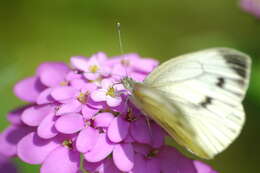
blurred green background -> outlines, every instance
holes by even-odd
[[[260,139],[259,135],[260,129],[260,118],[259,113],[260,103],[260,21],[242,11],[238,6],[238,0],[201,0],[191,1],[169,0],[117,0],[112,1],[104,0],[46,0],[42,1],[32,0],[11,0],[0,2],[0,109],[0,131],[8,125],[5,116],[11,109],[22,104],[12,93],[12,86],[20,79],[33,74],[37,65],[44,61],[69,61],[69,57],[73,55],[84,55],[88,56],[99,51],[104,51],[110,56],[120,54],[115,25],[116,21],[120,21],[122,26],[123,45],[126,52],[136,52],[145,57],[153,57],[163,61],[180,54],[210,47],[232,47],[250,54],[253,58],[253,68],[251,84],[245,102],[245,107],[247,114],[247,121],[241,136],[235,141],[233,145],[215,159],[208,163],[221,173],[245,173],[260,172]],[[16,160],[22,173],[38,172],[38,166],[28,165]]]

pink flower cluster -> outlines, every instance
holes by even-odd
[[[250,13],[258,18],[260,18],[260,0],[241,0],[240,3],[241,8],[245,10],[246,12]]]
[[[185,157],[174,148],[166,145],[163,140],[166,134],[153,120],[148,124],[143,114],[133,105],[129,101],[127,92],[119,81],[122,77],[127,75],[140,82],[159,64],[154,59],[142,59],[136,54],[130,54],[109,58],[103,53],[98,53],[88,58],[79,56],[71,58],[70,66],[60,62],[47,62],[40,65],[36,70],[36,74],[17,83],[14,88],[15,95],[22,100],[28,102],[28,104],[9,113],[7,117],[11,125],[5,129],[0,138],[0,154],[9,157],[17,156],[26,163],[33,164],[41,164],[40,173],[78,173],[87,171],[91,173],[118,173],[122,172],[137,173],[217,173],[201,161],[195,161]]]

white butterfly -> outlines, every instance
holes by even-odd
[[[213,48],[185,55],[169,60],[158,67],[145,79],[143,83],[138,83],[127,77],[122,80],[123,85],[131,92],[131,101],[147,115],[160,125],[180,144],[198,156],[205,159],[211,159],[230,145],[239,134],[245,121],[245,115],[243,107],[241,103],[245,96],[245,93],[248,87],[251,65],[251,61],[250,57],[243,53],[233,49],[227,48]]]

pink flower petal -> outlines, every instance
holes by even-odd
[[[151,149],[151,147],[149,145],[137,143],[133,143],[134,149],[135,152],[138,153],[142,154],[142,155],[146,156],[150,153]]]
[[[86,84],[86,80],[80,79],[72,79],[74,80],[70,81],[70,85],[74,88],[75,88],[79,90],[85,86]]]
[[[34,131],[26,136],[21,140],[20,141],[17,146],[17,150],[19,158],[23,160],[25,162],[32,164],[41,164],[49,154],[52,151],[60,145],[60,144],[55,142],[52,140],[46,140],[39,137],[38,136]]]
[[[89,127],[86,128],[82,130],[81,131],[78,136],[77,138],[76,145],[78,151],[82,153],[85,153],[92,149],[95,145],[98,139],[99,135],[99,134],[98,130],[93,128],[89,126]]]
[[[63,101],[69,99],[74,98],[77,92],[78,91],[74,88],[69,86],[63,86],[55,88],[54,88],[52,92],[51,91],[51,95],[55,100],[59,101]]]
[[[64,63],[56,63],[50,62],[52,63],[47,63],[43,64],[38,68],[37,72],[40,77],[42,83],[46,85],[47,86],[52,87],[59,86],[65,79],[66,74],[70,71],[69,70],[68,66]]]
[[[81,108],[82,108],[81,104],[78,100],[74,99],[70,101],[70,102],[62,104],[63,105],[60,105],[56,113],[58,115],[67,114],[69,113],[80,112]]]
[[[210,166],[200,161],[196,160],[194,160],[193,163],[197,171],[197,173],[218,173],[213,170],[212,169]]]
[[[37,129],[37,133],[41,138],[48,139],[53,137],[57,135],[58,133],[58,132],[55,127],[54,125],[55,121],[56,118],[54,113],[49,113],[42,121],[40,124]]]
[[[137,141],[141,143],[148,144],[150,144],[151,140],[151,132],[149,128],[145,119],[143,118],[141,118],[137,120],[132,123],[131,124],[130,132],[131,132],[133,138]]]
[[[86,81],[84,85],[81,89],[82,94],[83,93],[92,92],[97,89],[97,85],[93,83],[86,83]]]
[[[142,155],[140,154],[135,154],[134,157],[134,165],[133,169],[128,173],[148,173],[147,169],[146,168],[146,161]],[[175,173],[174,171],[173,173]]]
[[[26,109],[30,106],[28,105],[26,106],[25,106],[18,108],[14,110],[9,113],[8,112],[7,119],[10,123],[11,123],[15,125],[22,125],[23,123],[21,120],[21,115],[25,109]]]
[[[115,117],[112,113],[106,112],[102,112],[104,113],[99,113],[99,114],[95,116],[94,122],[94,126],[97,127],[108,127],[112,121]]]
[[[179,152],[175,149],[172,147],[167,147],[169,146],[165,147],[164,147],[160,150],[158,158],[160,159],[161,163],[161,171],[165,173],[179,172],[179,170],[178,166],[178,161],[181,156]],[[180,172],[181,173],[186,173],[184,172]]]
[[[88,59],[83,57],[71,57],[70,61],[73,67],[74,67],[82,71],[87,71],[88,69],[88,65],[89,67],[88,63]]]
[[[158,61],[157,61],[153,59],[145,58],[147,59],[143,58],[137,58],[139,59],[138,62],[139,63],[132,63],[132,65],[135,69],[135,70],[143,72],[149,73],[158,65]]]
[[[51,112],[49,111],[54,111],[51,105],[45,105],[41,106],[33,106],[29,108],[28,108],[22,113],[21,118],[24,123],[30,126],[38,126],[43,119]]]
[[[55,126],[58,131],[65,134],[72,134],[78,132],[80,130],[84,127],[84,121],[81,114],[76,113],[72,113],[70,114],[65,115],[61,116],[58,120],[56,120]]]
[[[84,161],[84,165],[83,165],[85,170],[92,173],[93,172],[98,172],[99,170],[103,165],[104,164],[103,161],[97,162],[92,162],[94,163],[90,162],[87,162],[85,159]]]
[[[82,113],[85,119],[89,120],[90,119],[97,113],[99,112],[99,109],[90,107],[91,106],[86,105],[82,105]]]
[[[4,130],[0,136],[0,154],[5,156],[7,157],[11,157],[16,155],[17,153],[17,143],[25,136],[30,133],[33,129],[25,126],[10,126]]]
[[[95,73],[87,72],[83,74],[86,79],[91,80],[96,80],[101,74],[97,72],[98,73]]]
[[[119,144],[117,145],[116,145],[113,151],[113,158],[114,162],[118,169],[124,172],[130,171],[133,168],[134,164],[134,151],[132,145],[133,144]]]
[[[111,79],[103,79],[101,82],[101,87],[106,90],[113,86],[113,83]]]
[[[193,160],[190,159],[183,156],[179,157],[178,161],[178,165],[179,171],[181,173],[185,173],[187,172],[192,173],[198,173],[193,163]]]
[[[147,172],[152,173],[160,173],[160,163],[158,159],[159,158],[152,158],[146,162]],[[182,172],[185,173],[190,173],[188,172]]]
[[[120,142],[125,139],[127,134],[128,134],[129,124],[129,122],[128,122],[121,117],[123,116],[119,116],[115,118],[114,118],[110,125],[108,129],[108,133],[107,131],[108,136],[111,141],[116,143]]]
[[[122,100],[121,96],[115,97],[113,97],[107,96],[107,104],[112,107],[115,107],[120,105],[122,101]]]
[[[91,98],[95,101],[98,102],[107,100],[106,99],[106,91],[102,89],[98,89],[100,90],[93,91],[91,94]]]
[[[91,151],[84,154],[85,159],[90,162],[98,162],[102,160],[108,156],[113,150],[114,148],[114,144],[109,141],[109,140],[106,136],[106,134],[102,133],[101,135],[100,133],[98,140],[96,144],[92,149]]]
[[[69,149],[65,147],[58,147],[52,152],[51,153],[44,162],[41,168],[40,172],[43,173],[55,173],[59,172],[64,173],[78,173],[80,165],[80,154],[77,152]]]
[[[151,134],[152,146],[155,148],[157,148],[161,147],[164,143],[165,132],[156,124],[155,123],[151,123]]]
[[[54,102],[54,100],[52,96],[51,97],[51,93],[53,89],[54,88],[48,88],[46,89],[40,93],[37,99],[37,104],[45,104]]]
[[[31,102],[35,102],[37,99],[37,98],[41,91],[43,91],[45,88],[40,82],[38,78],[36,77],[29,77],[17,83],[14,88],[14,92],[17,97],[25,101]]]
[[[100,173],[122,173],[115,165],[112,160],[113,159],[107,159],[102,163],[104,164],[100,166],[98,170],[99,172]]]

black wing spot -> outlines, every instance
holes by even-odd
[[[245,59],[242,57],[238,55],[234,54],[224,54],[223,56],[227,63],[240,77],[245,78],[246,78],[246,70],[248,67],[248,65]]]
[[[225,54],[223,55],[227,63],[231,64],[236,65],[242,68],[247,68],[247,64],[244,58],[238,55],[234,54]]]
[[[205,108],[212,103],[213,98],[207,96],[204,101],[200,103],[201,106]]]
[[[219,77],[217,83],[215,84],[221,88],[223,88],[225,83],[225,79],[223,77]]]

